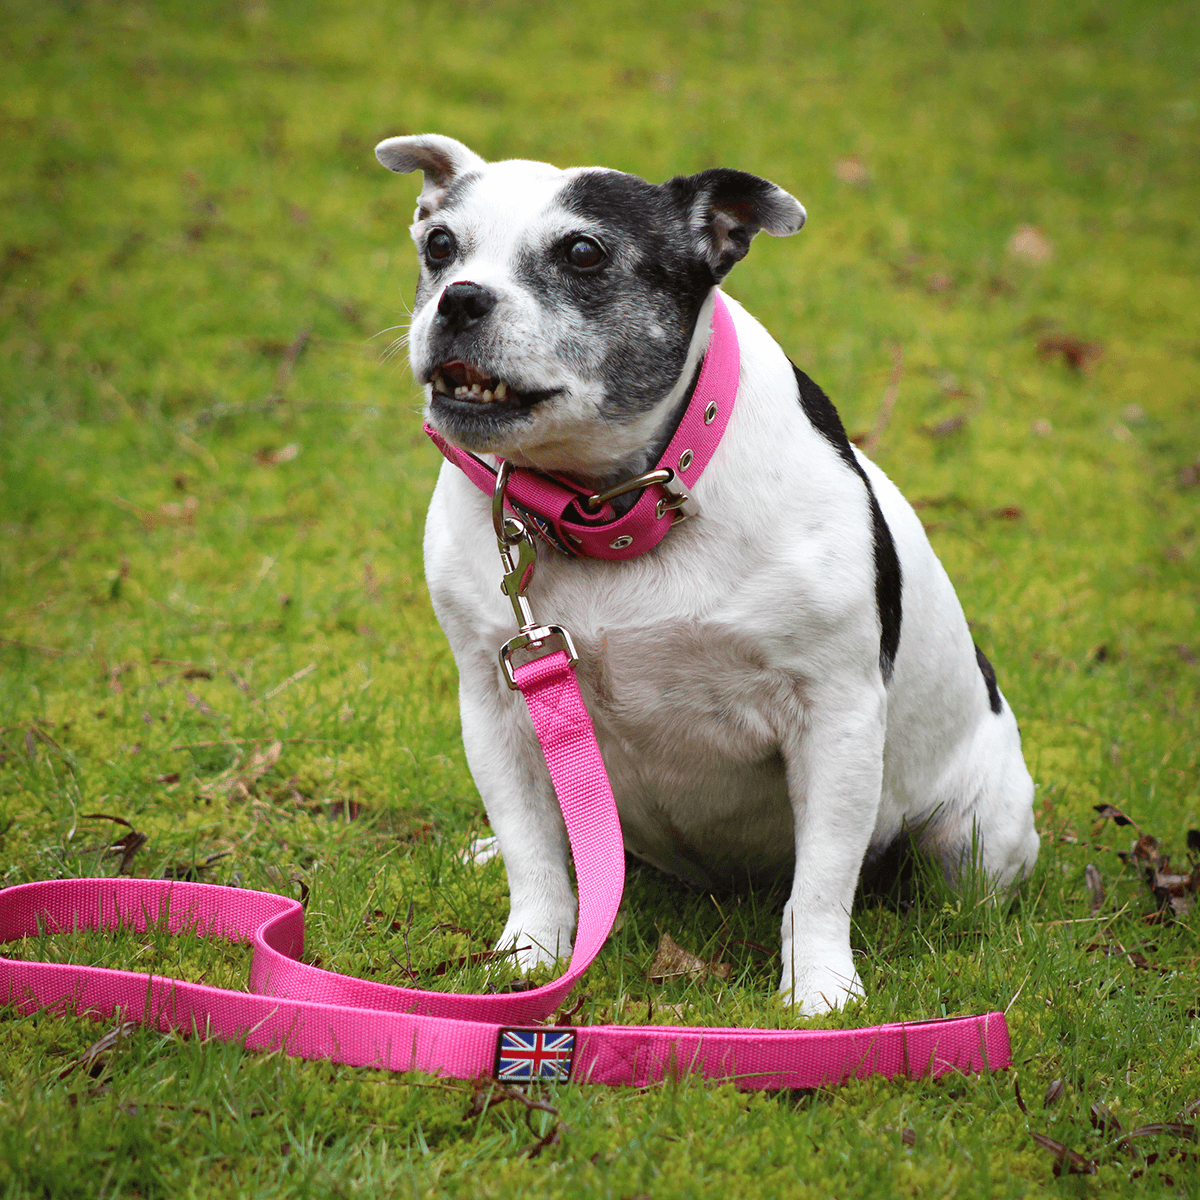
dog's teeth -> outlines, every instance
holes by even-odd
[[[439,371],[433,375],[431,382],[434,390],[453,395],[457,399],[477,403],[489,403],[508,399],[512,395],[506,382],[498,382],[494,389],[484,386],[479,382],[475,382],[453,386],[448,383],[443,373]]]

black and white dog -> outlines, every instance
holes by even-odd
[[[1017,724],[968,628],[960,604],[913,511],[887,477],[851,445],[829,400],[743,307],[725,297],[740,351],[735,408],[711,462],[692,491],[700,515],[677,524],[654,550],[626,561],[574,558],[540,544],[531,597],[541,615],[570,627],[580,654],[579,678],[616,796],[628,851],[698,886],[750,877],[793,876],[782,924],[782,992],[807,1015],[863,994],[850,949],[850,910],[860,872],[910,830],[953,878],[973,857],[998,889],[1021,876],[1037,858],[1032,781],[1023,760]],[[618,171],[515,161],[488,163],[453,138],[428,135],[387,139],[375,151],[391,171],[425,173],[412,233],[422,263],[409,339],[413,373],[428,389],[427,421],[448,443],[601,490],[653,467],[672,437],[705,357],[718,286],[761,229],[779,237],[799,231],[806,213],[792,195],[754,175],[721,168],[655,185]],[[425,536],[426,573],[435,608],[457,660],[465,750],[507,870],[512,908],[498,947],[521,946],[523,968],[568,954],[576,917],[565,830],[527,711],[502,678],[495,652],[513,633],[513,612],[498,588],[499,568],[489,500],[456,466],[445,463],[431,501]]]

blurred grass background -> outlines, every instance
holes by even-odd
[[[1091,806],[1118,803],[1181,861],[1186,829],[1200,826],[1196,500],[1200,455],[1198,11],[1164,4],[836,4],[266,3],[4,3],[0,39],[0,881],[125,872],[196,877],[282,891],[309,885],[309,952],[332,968],[403,983],[409,959],[427,987],[480,988],[488,967],[431,971],[489,943],[504,921],[504,873],[458,861],[482,816],[459,746],[453,666],[423,593],[419,531],[439,459],[419,430],[420,395],[390,344],[403,329],[416,268],[406,231],[418,186],[375,165],[372,145],[392,133],[442,131],[485,155],[616,166],[655,180],[725,164],[770,177],[806,204],[810,223],[795,240],[760,239],[727,283],[822,386],[919,510],[1018,716],[1038,790],[1043,864],[1014,915],[940,899],[908,914],[863,905],[855,936],[870,999],[836,1024],[1008,1007],[1031,1117],[1020,1114],[1006,1077],[952,1084],[857,1084],[836,1094],[754,1098],[694,1084],[628,1095],[562,1088],[554,1099],[568,1132],[532,1161],[523,1111],[473,1111],[471,1088],[313,1065],[135,1031],[89,1068],[71,1066],[103,1030],[87,1021],[0,1018],[0,1184],[10,1196],[429,1194],[662,1195],[1026,1195],[1057,1187],[1038,1130],[1096,1158],[1106,1195],[1196,1185],[1195,1159],[1139,1165],[1115,1152],[1088,1112],[1100,1100],[1128,1122],[1169,1121],[1200,1093],[1193,1025],[1199,979],[1194,923],[1147,927],[1151,901]],[[581,1020],[777,1023],[792,1020],[772,1002],[778,895],[703,897],[645,873],[631,878],[625,923],[589,977]],[[241,951],[128,941],[48,949],[235,982]],[[644,973],[660,934],[732,963],[732,978],[656,985]],[[1098,921],[1082,879],[1094,861],[1109,889]],[[1066,1078],[1068,1098],[1043,1113],[1040,1092]]]

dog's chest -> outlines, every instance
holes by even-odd
[[[603,603],[586,604],[578,589],[566,588],[560,606],[581,654],[577,673],[614,788],[628,849],[659,866],[701,885],[753,875],[772,876],[791,868],[793,822],[780,750],[780,727],[796,727],[801,719],[801,692],[795,680],[771,660],[769,636],[753,627],[742,605],[716,606],[702,616],[671,608],[660,593],[660,619],[647,619],[645,599],[624,589]]]

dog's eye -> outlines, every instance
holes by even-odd
[[[566,255],[567,260],[571,266],[583,270],[594,268],[604,261],[607,256],[602,246],[591,238],[581,237],[571,242],[567,248]]]
[[[454,254],[456,247],[455,239],[449,232],[443,229],[436,229],[429,236],[425,244],[425,253],[428,260],[431,264],[445,264]]]

